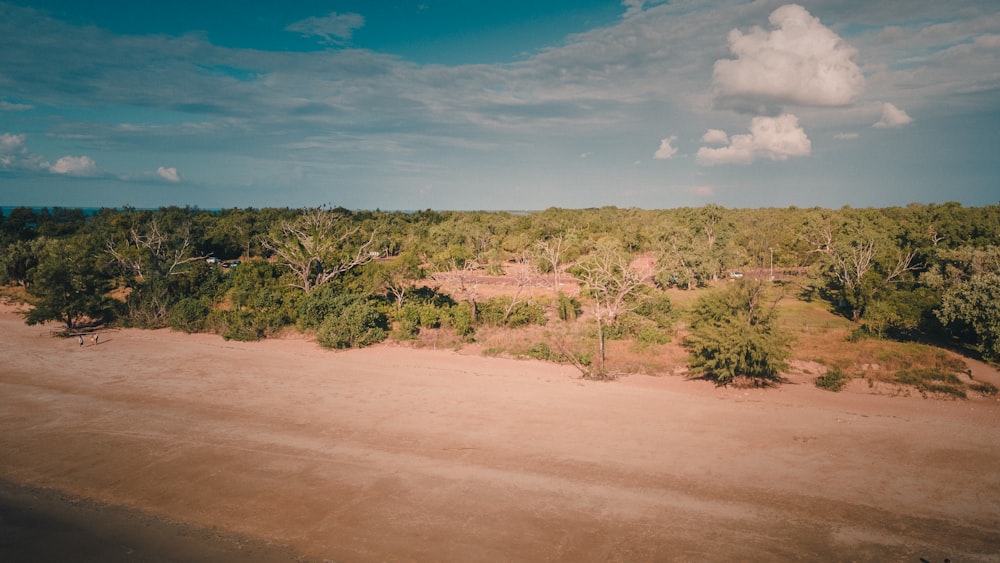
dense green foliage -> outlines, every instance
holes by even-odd
[[[728,289],[709,293],[698,300],[691,317],[691,333],[684,343],[691,355],[690,365],[692,374],[706,377],[721,385],[726,385],[739,378],[745,378],[756,384],[769,384],[779,382],[781,372],[786,366],[785,361],[790,355],[790,337],[776,326],[774,301],[768,302],[765,286],[759,281],[741,280]]]
[[[54,320],[65,324],[67,330],[72,330],[86,320],[101,321],[111,316],[112,304],[106,294],[110,287],[110,280],[97,261],[92,237],[85,235],[76,235],[60,239],[47,239],[39,246],[36,266],[31,270],[31,282],[26,291],[33,297],[33,306],[26,315],[26,322],[33,324]]]
[[[808,296],[825,300],[833,310],[854,322],[857,335],[943,343],[1000,360],[1000,206],[970,208],[948,203],[880,209],[728,209],[718,206],[656,210],[604,208],[572,210],[555,208],[533,213],[422,211],[413,213],[319,209],[229,209],[216,212],[187,208],[101,210],[89,215],[78,209],[14,209],[0,217],[0,284],[20,286],[31,304],[28,322],[59,321],[71,329],[86,323],[114,322],[128,326],[214,332],[231,339],[259,339],[291,328],[323,335],[321,341],[332,346],[360,346],[385,337],[416,338],[424,331],[447,331],[462,340],[473,340],[481,326],[518,327],[586,322],[599,331],[601,348],[594,364],[603,365],[603,339],[628,339],[654,348],[671,338],[674,310],[662,289],[670,287],[706,293],[706,300],[694,314],[691,344],[695,369],[724,379],[745,374],[770,379],[781,366],[783,338],[768,320],[739,312],[729,293],[708,297],[722,279],[796,277]],[[477,277],[507,277],[509,287],[536,288],[508,296],[483,298],[476,289]],[[462,281],[440,293],[433,276],[458,271]],[[576,275],[584,291],[574,298],[563,286]],[[508,270],[513,266],[528,268],[522,280]],[[540,347],[531,354],[559,356]],[[713,315],[713,307],[730,313]]]
[[[957,283],[944,292],[941,308],[937,312],[941,321],[954,328],[960,333],[968,333],[985,356],[992,359],[1000,359],[1000,273],[993,272],[976,276],[969,280]]]

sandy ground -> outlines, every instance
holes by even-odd
[[[720,389],[674,377],[631,376],[613,383],[581,382],[573,368],[386,345],[359,351],[328,352],[303,339],[234,344],[210,335],[124,330],[103,333],[100,345],[50,337],[45,327],[27,327],[5,306],[0,318],[0,560],[79,559],[146,561],[177,560],[496,561],[728,561],[739,560],[938,561],[1000,561],[1000,403],[993,397],[956,401],[821,391],[805,381],[770,390]],[[977,377],[997,379],[996,373],[978,365]]]

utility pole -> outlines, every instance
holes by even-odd
[[[773,247],[769,247],[770,255],[770,280],[774,282],[773,265]]]

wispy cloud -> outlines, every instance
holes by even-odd
[[[14,103],[2,100],[0,100],[0,111],[15,112],[31,110],[35,107],[28,104],[24,104]]]
[[[364,26],[365,20],[362,15],[355,13],[338,13],[334,11],[327,16],[320,17],[312,16],[288,25],[285,30],[298,33],[308,37],[317,37],[327,43],[334,44],[343,44],[349,42],[352,38],[354,31]]]
[[[183,183],[241,185],[290,176],[304,190],[328,191],[332,174],[345,186],[377,185],[394,173],[401,185],[435,184],[434,194],[450,205],[448,189],[486,177],[503,159],[538,160],[524,171],[523,185],[545,185],[550,177],[583,174],[579,159],[560,170],[547,149],[575,156],[594,147],[599,153],[588,164],[610,157],[612,145],[630,175],[686,186],[693,166],[788,159],[811,154],[810,136],[829,139],[837,131],[863,130],[876,120],[899,127],[902,118],[886,112],[885,99],[919,117],[932,107],[941,115],[960,103],[979,111],[996,109],[999,14],[987,3],[971,3],[957,11],[921,3],[938,20],[903,17],[877,2],[818,2],[807,10],[774,2],[680,1],[667,3],[633,0],[621,3],[626,16],[509,63],[451,66],[413,63],[396,56],[356,48],[301,52],[230,48],[212,44],[208,35],[122,35],[94,26],[79,26],[0,0],[0,74],[5,82],[1,110],[18,120],[48,108],[67,108],[25,129],[50,155],[28,151],[22,134],[18,145],[0,149],[0,168],[49,174],[50,160],[61,154],[84,155],[95,163],[64,161],[60,168],[77,174],[134,161],[135,170],[111,170],[108,177],[169,181],[171,167]],[[347,44],[366,23],[362,15],[336,12],[295,22],[283,29],[335,45]],[[671,166],[629,166],[638,158],[649,158],[651,135],[667,123],[671,134],[655,153],[672,158]],[[694,159],[678,159],[678,139],[700,139],[703,145]],[[139,157],[133,161],[105,155],[125,147]],[[708,184],[726,172],[701,169]],[[172,166],[156,171],[166,153]]]

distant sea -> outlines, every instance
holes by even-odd
[[[56,208],[65,209],[78,209],[82,211],[85,216],[92,216],[102,209],[109,209],[106,207],[84,207],[62,206],[0,206],[0,211],[3,217],[8,217],[12,210],[26,207],[37,213],[45,208],[51,210]],[[197,208],[201,211],[205,211],[214,213],[218,213],[221,209],[207,209]],[[133,208],[137,210],[156,210],[160,208]],[[112,209],[120,211],[125,207],[117,207]]]
[[[0,214],[4,217],[8,217],[12,210],[24,207],[26,207],[36,212],[46,209],[51,210],[55,208],[68,209],[78,209],[82,210],[85,216],[92,216],[102,209],[109,209],[106,207],[83,207],[61,206],[0,206]],[[493,211],[509,213],[516,216],[529,215],[538,212],[537,210],[495,210]],[[204,212],[218,213],[224,209],[233,209],[231,208],[204,208],[189,206],[193,209],[197,209]],[[390,210],[382,209],[383,212],[397,212],[405,214],[411,214],[419,212],[419,210]],[[140,208],[136,207],[135,210],[150,210],[154,211],[160,209],[159,207],[147,208]],[[110,208],[120,211],[125,207]],[[437,211],[448,211],[446,210],[434,210]]]

